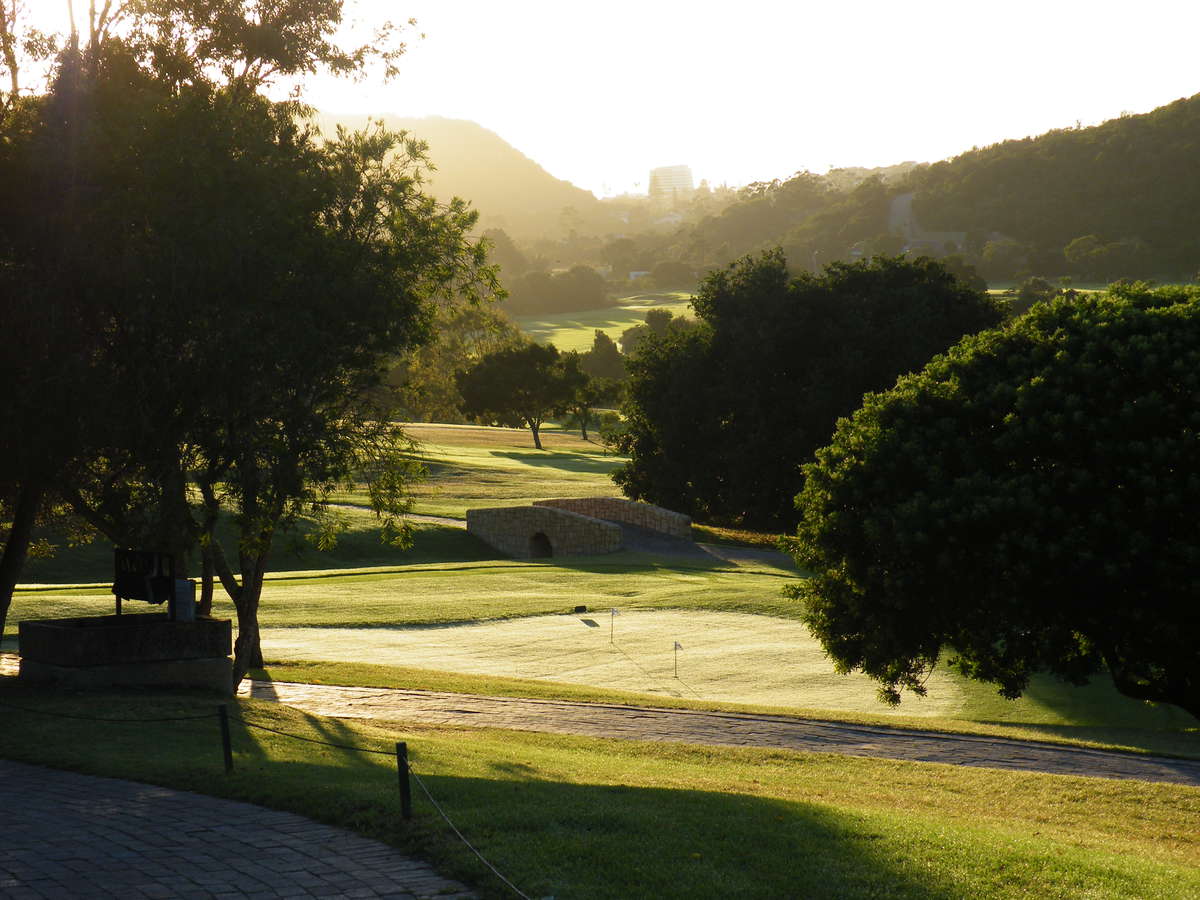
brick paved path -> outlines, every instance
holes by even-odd
[[[356,688],[274,682],[243,682],[242,693],[261,699],[276,700],[317,714],[510,729],[628,739],[777,748],[1050,773],[1165,782],[1200,786],[1200,761],[1134,755],[1035,742],[827,722],[780,716],[660,709],[371,688]]]
[[[82,775],[0,760],[0,807],[4,812],[4,839],[0,843],[0,896],[9,900],[68,900],[109,897],[136,900],[152,898],[300,898],[323,897],[370,898],[474,898],[464,886],[440,877],[428,865],[410,859],[389,846],[293,815],[247,804],[120,780]]]

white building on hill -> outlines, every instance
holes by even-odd
[[[694,191],[693,177],[690,167],[685,165],[654,168],[650,171],[648,194],[651,200],[672,203],[689,200]]]

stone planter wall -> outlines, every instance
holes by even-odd
[[[27,621],[19,623],[20,677],[30,681],[56,683],[75,688],[103,688],[113,686],[172,686],[201,687],[229,695],[232,689],[232,628],[229,620],[199,619],[190,622],[172,621],[164,614],[128,614],[124,615]]]

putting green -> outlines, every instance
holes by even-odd
[[[269,660],[297,659],[375,663],[473,674],[566,682],[625,691],[783,707],[885,713],[889,709],[876,699],[876,685],[863,675],[839,676],[805,627],[796,621],[750,614],[672,610],[622,610],[614,618],[607,609],[583,614],[542,616],[459,625],[350,628],[266,628],[262,637],[264,653]],[[969,701],[961,681],[943,672],[934,672],[927,697],[907,699],[896,712],[905,715],[955,717],[965,713]]]

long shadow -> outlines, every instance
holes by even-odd
[[[539,780],[527,764],[509,761],[494,764],[496,779],[422,776],[425,785],[459,827],[501,871],[530,896],[584,897],[601,899],[648,898],[700,900],[804,898],[919,898],[935,900],[973,896],[972,885],[960,880],[965,872],[985,869],[956,836],[954,826],[935,835],[920,833],[886,815],[860,815],[817,804],[710,791],[564,783]],[[1051,849],[1028,852],[1053,865]],[[418,793],[417,812],[429,809]]]
[[[430,750],[419,741],[410,746],[414,770],[462,832],[502,871],[531,896],[607,898],[930,898],[934,900],[983,895],[996,877],[1020,893],[1071,894],[1085,891],[1092,879],[1112,896],[1143,896],[1137,872],[1100,859],[1084,872],[1053,843],[1013,842],[1009,836],[989,837],[986,830],[933,818],[926,823],[883,812],[844,810],[827,805],[720,791],[569,783],[547,780],[521,755],[500,753],[488,776],[427,775]],[[95,725],[86,740],[62,741],[70,724],[41,732],[52,719],[14,712],[0,735],[0,748],[8,751],[19,741],[27,752],[10,755],[45,763],[161,783],[299,812],[416,850],[482,886],[494,886],[490,876],[467,856],[414,784],[416,820],[401,822],[391,735],[379,734],[371,755],[299,743],[289,753],[287,739],[234,724],[235,772],[223,775],[214,719],[139,727]],[[336,744],[371,744],[341,721],[307,716],[278,726]],[[143,715],[212,709],[211,701],[170,696],[137,703]],[[86,712],[91,706],[85,697],[56,702],[62,712]],[[276,723],[269,713],[237,704],[247,719]],[[9,689],[0,692],[6,699],[34,701],[39,694]]]
[[[553,468],[578,473],[606,475],[614,469],[619,461],[612,458],[597,458],[592,455],[567,451],[533,451],[493,451],[493,456],[511,459],[532,466]]]

